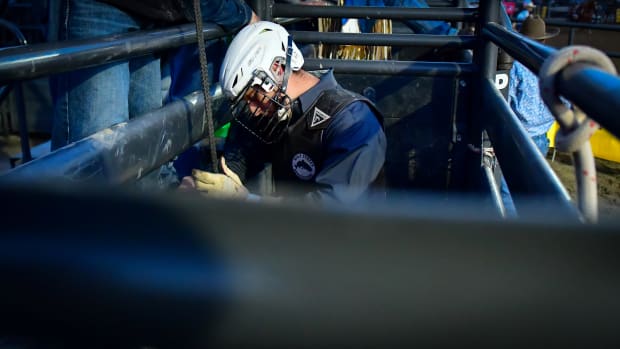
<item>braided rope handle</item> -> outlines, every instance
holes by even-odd
[[[572,153],[575,165],[575,171],[577,180],[578,206],[587,222],[596,222],[598,218],[597,187],[595,163],[589,139],[600,127],[599,124],[589,118],[577,107],[570,108],[563,103],[555,88],[555,77],[561,70],[574,63],[583,62],[597,66],[610,73],[616,74],[615,66],[605,54],[598,50],[585,46],[569,46],[557,51],[546,59],[539,72],[539,85],[542,98],[560,126],[560,130],[556,134],[555,145],[558,150]]]
[[[204,98],[204,115],[203,120],[206,120],[209,142],[211,163],[213,172],[219,172],[218,166],[218,162],[215,139],[215,124],[212,113],[211,97],[210,92],[208,70],[208,65],[206,55],[205,41],[203,31],[201,8],[200,0],[193,0],[193,6],[197,41],[200,66],[200,73],[202,90]]]
[[[599,67],[613,74],[617,73],[614,65],[610,58],[600,51],[586,46],[569,46],[558,51],[547,59],[542,66],[539,73],[539,84],[542,97],[559,124],[562,132],[558,132],[557,142],[557,148],[562,151],[569,152],[574,152],[584,142],[588,140],[591,136],[600,127],[597,123],[588,118],[582,111],[576,108],[573,111],[562,102],[555,90],[555,75],[569,65],[578,62],[585,62]]]

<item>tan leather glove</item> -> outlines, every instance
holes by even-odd
[[[248,191],[242,183],[237,174],[236,174],[226,166],[224,157],[221,160],[221,167],[224,173],[225,174],[220,174],[203,171],[195,169],[192,172],[192,176],[194,180],[195,188],[202,193],[211,196],[221,198],[229,198],[246,199],[248,195]]]

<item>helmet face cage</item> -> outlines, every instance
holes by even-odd
[[[253,77],[247,85],[231,103],[231,110],[234,120],[265,144],[271,144],[276,142],[281,139],[288,125],[291,118],[291,101],[289,96],[280,92],[280,85],[275,82],[264,71],[254,71]]]

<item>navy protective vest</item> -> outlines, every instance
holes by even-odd
[[[323,141],[323,133],[340,111],[354,102],[361,101],[367,104],[373,112],[382,127],[383,127],[383,116],[371,101],[361,95],[338,86],[335,88],[324,90],[305,114],[298,118],[289,126],[282,140],[272,146],[272,166],[274,179],[278,182],[287,182],[299,187],[305,185],[304,191],[311,191],[316,189],[315,177],[321,170],[326,156]]]

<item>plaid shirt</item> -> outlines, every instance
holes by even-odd
[[[543,134],[547,132],[555,120],[543,101],[539,92],[538,77],[517,61],[515,61],[510,72],[508,97],[508,101],[512,109],[528,133],[531,137]]]

